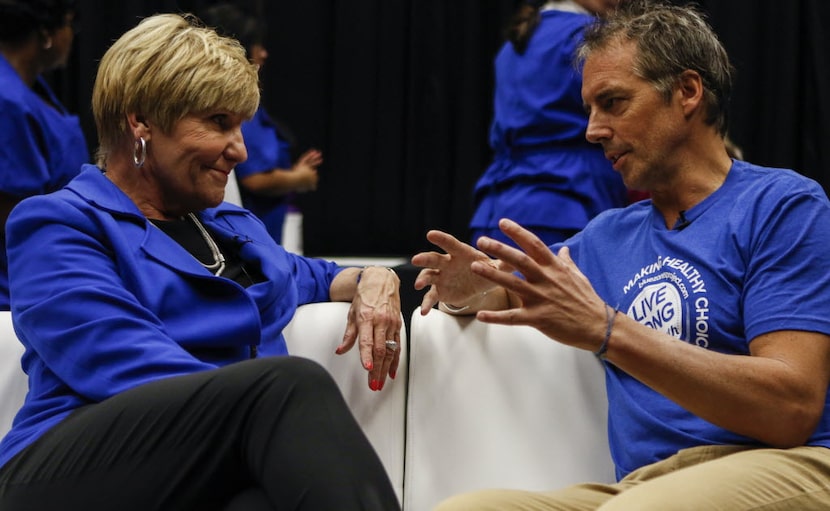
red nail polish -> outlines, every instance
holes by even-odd
[[[381,381],[377,390],[379,391],[383,390],[383,389],[385,382],[383,381]]]
[[[389,375],[390,375],[390,379],[391,378],[394,380],[396,377],[396,371],[391,371]]]
[[[371,361],[369,361],[365,363],[365,368],[367,371],[371,371],[373,368],[373,362]]]
[[[372,379],[374,380],[371,380],[369,385],[371,390],[374,391],[380,390],[379,389],[379,382],[380,381]]]

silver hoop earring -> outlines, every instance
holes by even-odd
[[[146,158],[146,154],[147,144],[143,137],[139,137],[135,142],[134,147],[133,161],[136,168],[141,168],[144,163]]]

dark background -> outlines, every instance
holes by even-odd
[[[440,227],[465,239],[472,210],[470,190],[491,158],[486,136],[491,115],[492,59],[502,42],[502,30],[519,1],[515,0],[250,0],[237,3],[259,14],[269,27],[265,43],[271,55],[263,71],[263,101],[270,113],[291,128],[297,140],[297,152],[315,146],[324,152],[319,191],[299,197],[304,217],[306,255],[407,256],[429,247],[423,238],[428,229]],[[743,148],[746,159],[758,164],[792,168],[830,187],[830,38],[825,34],[830,20],[830,3],[826,0],[704,0],[699,2],[725,45],[738,72],[731,111],[731,137]],[[214,2],[204,0],[108,1],[78,0],[81,27],[68,67],[49,76],[67,107],[80,115],[91,145],[96,139],[90,108],[90,96],[98,60],[112,41],[147,15],[162,12],[198,11]]]

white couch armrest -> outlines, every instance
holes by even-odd
[[[593,354],[559,344],[530,327],[489,325],[468,317],[456,317],[434,310],[424,317],[417,310],[413,313],[410,334],[409,384],[404,508],[408,511],[428,511],[442,500],[454,494],[485,488],[512,488],[534,490],[551,490],[574,483],[589,481],[612,482],[614,475],[606,434],[606,400],[603,371]]]
[[[28,379],[21,366],[21,357],[25,349],[18,339],[13,329],[10,311],[0,311],[0,439],[10,430],[15,415],[22,405],[28,390]]]
[[[407,368],[407,343],[406,332],[402,328],[400,363],[395,380],[387,379],[384,389],[378,393],[368,389],[368,374],[361,366],[356,346],[344,355],[335,355],[335,348],[341,343],[346,326],[349,303],[332,302],[311,304],[299,307],[294,317],[284,332],[289,351],[292,355],[301,356],[315,360],[327,368],[338,384],[352,412],[373,445],[385,467],[400,501],[403,497],[404,444]]]

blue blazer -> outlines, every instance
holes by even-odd
[[[228,279],[212,275],[191,254],[147,220],[132,201],[95,166],[85,165],[81,174],[60,191],[24,200],[14,209],[7,224],[11,301],[15,331],[27,349],[21,362],[30,380],[30,392],[7,437],[0,444],[0,465],[79,406],[100,401],[141,384],[164,378],[205,370],[249,358],[250,346],[256,344],[260,355],[285,355],[287,350],[281,332],[300,304],[329,300],[330,283],[341,268],[330,262],[297,256],[277,245],[257,218],[248,211],[226,203],[200,213],[201,220],[219,238],[237,247],[246,265],[258,266],[266,281],[245,288]]]

